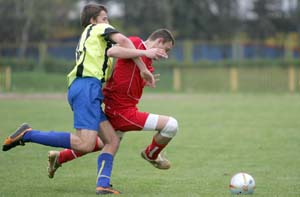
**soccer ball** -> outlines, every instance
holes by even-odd
[[[254,178],[250,175],[246,173],[242,172],[235,174],[231,179],[229,187],[232,194],[251,194],[254,192],[255,186],[255,182]]]

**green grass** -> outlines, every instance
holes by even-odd
[[[66,92],[67,88],[67,74],[55,73],[32,72],[31,72],[14,72],[12,75],[12,86],[11,88],[13,92],[45,92]]]
[[[289,93],[288,69],[281,67],[268,67],[262,68],[255,67],[247,68],[238,68],[238,93]],[[183,67],[180,69],[181,73],[181,91],[191,93],[228,93],[231,91],[230,84],[230,73],[228,67],[207,68],[187,67]],[[32,72],[12,72],[12,86],[10,91],[15,92],[66,92],[67,88],[67,73],[54,73]],[[173,71],[171,67],[157,67],[154,72],[160,74],[160,81],[157,82],[157,87],[153,89],[151,88],[146,88],[145,92],[149,93],[166,92],[173,92]],[[295,77],[294,82],[295,88],[295,92],[299,93],[300,89],[300,78],[297,74],[300,72],[299,68],[295,68]],[[0,78],[0,92],[7,91],[4,87],[4,77]]]
[[[126,134],[115,160],[112,181],[115,187],[121,190],[125,196],[222,196],[231,196],[228,187],[231,175],[241,171],[250,173],[255,178],[257,187],[254,196],[300,196],[300,159],[299,155],[300,147],[300,95],[277,95],[263,94],[257,95],[207,94],[191,94],[187,95],[179,94],[144,95],[139,109],[156,113],[175,116],[180,123],[180,130],[178,134],[165,150],[172,163],[172,169],[165,171],[155,169],[140,158],[139,153],[151,140],[152,132],[134,132]],[[25,147],[18,147],[8,152],[0,152],[0,196],[39,196],[94,196],[96,172],[96,163],[97,153],[91,154],[72,162],[65,164],[57,173],[53,180],[48,179],[46,171],[47,161],[47,151],[52,148],[27,143]],[[65,100],[39,100],[35,99],[27,100],[11,100],[0,100],[0,138],[1,142],[23,121],[29,122],[35,128],[45,130],[72,130],[72,114]]]

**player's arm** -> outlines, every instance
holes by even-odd
[[[117,45],[110,48],[107,53],[108,56],[117,58],[128,59],[136,58],[138,57],[145,56],[151,59],[167,58],[168,57],[164,50],[157,48],[152,48],[147,50],[143,50],[128,48],[121,47],[120,45]]]

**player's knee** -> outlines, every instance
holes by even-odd
[[[166,125],[165,126],[160,132],[161,135],[168,138],[173,138],[176,134],[178,131],[178,123],[176,119],[172,117],[170,117]]]
[[[81,149],[82,149],[82,153],[88,153],[93,152],[93,151],[95,147],[95,145],[90,143],[83,143]]]
[[[115,134],[112,140],[113,147],[117,149],[118,149],[120,142],[120,137],[119,139],[118,135]]]
[[[107,149],[113,151],[111,152],[115,152],[119,147],[120,142],[120,138],[114,133],[112,133],[108,136],[106,136],[106,140],[103,140],[104,144],[107,148]]]
[[[92,142],[92,141],[83,140],[79,138],[77,139],[72,141],[72,148],[73,146],[75,150],[82,153],[88,153],[93,152],[93,151],[95,147],[95,141]]]

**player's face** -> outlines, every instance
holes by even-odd
[[[101,11],[97,17],[96,20],[93,20],[94,25],[95,24],[104,23],[109,24],[107,13],[105,11]]]
[[[160,42],[159,41],[156,47],[161,49],[165,50],[166,54],[167,53],[172,49],[173,45],[171,41],[163,43],[162,39]]]

